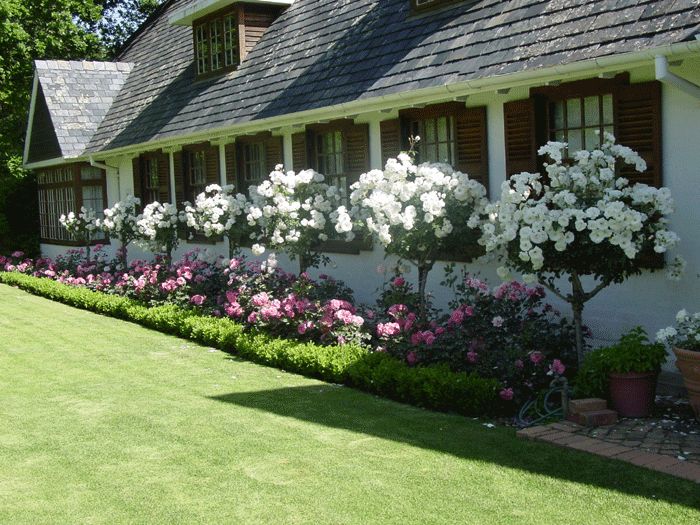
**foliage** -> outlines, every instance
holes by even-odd
[[[640,327],[636,327],[622,336],[617,344],[610,346],[596,349],[588,353],[584,362],[576,377],[575,387],[577,397],[607,397],[609,373],[648,372],[654,372],[659,370],[668,357],[663,344],[650,342],[644,330]]]
[[[421,300],[421,313],[424,318],[425,287],[428,273],[440,255],[457,247],[462,247],[462,254],[470,258],[480,252],[478,247],[479,229],[487,202],[485,189],[483,185],[445,164],[427,164],[415,165],[410,154],[403,153],[396,159],[389,159],[384,170],[373,170],[360,176],[360,180],[351,186],[350,202],[352,207],[348,215],[341,209],[337,228],[339,232],[351,232],[353,227],[360,230],[366,229],[376,237],[387,253],[411,262],[419,269],[418,293]]]
[[[129,38],[148,17],[155,13],[164,0],[101,0],[102,7],[102,16],[92,29],[98,36],[110,55],[115,55]]]
[[[658,331],[656,335],[656,340],[661,343],[670,347],[674,347],[692,351],[696,351],[700,352],[700,311],[690,315],[684,308],[676,314],[676,327],[671,326]]]
[[[579,363],[583,358],[582,314],[584,304],[611,283],[619,283],[642,270],[642,254],[650,252],[664,253],[678,242],[678,236],[668,229],[667,215],[673,211],[673,202],[668,188],[655,188],[616,176],[616,168],[622,164],[633,165],[639,173],[647,169],[644,160],[629,148],[616,144],[613,136],[607,133],[600,148],[575,152],[570,160],[565,157],[566,143],[550,142],[539,150],[540,155],[547,155],[551,161],[545,164],[547,175],[524,173],[513,176],[503,184],[500,201],[488,206],[491,222],[484,224],[481,242],[489,252],[503,249],[507,265],[539,281],[572,306],[577,332],[577,346]],[[564,293],[556,286],[555,279],[567,276],[571,286],[571,293]],[[581,276],[591,276],[597,280],[594,288],[586,293],[581,280]]]
[[[337,187],[326,183],[323,175],[312,170],[306,170],[296,173],[292,171],[284,172],[282,165],[278,165],[268,178],[259,185],[250,188],[250,204],[247,215],[248,222],[253,231],[250,237],[258,242],[253,247],[253,252],[259,256],[267,248],[274,250],[278,249],[288,254],[291,259],[299,258],[301,273],[310,267],[317,267],[323,259],[319,250],[319,243],[327,241],[334,232],[332,219],[334,211],[342,204],[343,196],[341,190]]]
[[[177,248],[179,241],[178,232],[179,214],[175,205],[170,203],[160,203],[156,201],[145,206],[142,213],[137,219],[136,223],[138,232],[138,236],[137,243],[146,249],[158,254],[164,254],[167,263],[170,263],[173,251]]]
[[[136,210],[140,203],[140,199],[128,195],[124,200],[116,202],[111,208],[104,209],[103,213],[104,217],[97,220],[97,226],[110,237],[119,239],[121,246],[118,253],[122,269],[126,268],[128,259],[128,245],[138,237],[137,219]]]
[[[311,343],[278,338],[255,331],[247,331],[239,324],[228,319],[201,316],[188,309],[173,305],[148,308],[126,297],[109,295],[80,287],[73,287],[54,281],[11,272],[0,272],[0,281],[66,304],[98,313],[136,322],[148,327],[183,337],[236,354],[256,362],[336,383],[344,383],[366,391],[432,409],[451,411],[474,416],[497,412],[502,409],[496,395],[498,382],[469,374],[452,372],[444,366],[413,368],[385,354],[373,354],[356,345],[322,346]]]

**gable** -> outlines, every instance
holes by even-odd
[[[60,147],[41,85],[38,86],[33,117],[30,127],[31,132],[28,138],[29,142],[27,153],[26,163],[32,163],[57,158],[62,156]]]

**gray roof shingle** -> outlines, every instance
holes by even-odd
[[[195,81],[191,28],[168,25],[168,15],[191,0],[170,0],[163,8],[160,16],[144,26],[118,60],[135,64],[134,68],[88,146],[89,151],[107,150],[287,114],[416,89],[510,73],[660,46],[693,38],[700,28],[700,5],[697,0],[493,0],[467,1],[418,16],[410,16],[409,0],[298,0],[270,27],[237,71],[215,78]]]
[[[63,157],[76,157],[82,154],[109,110],[115,98],[123,86],[131,70],[131,65],[126,63],[73,61],[35,61],[36,71]]]

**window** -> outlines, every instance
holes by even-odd
[[[549,139],[568,143],[570,150],[574,151],[599,146],[602,142],[604,132],[614,133],[613,104],[613,93],[606,93],[597,95],[579,96],[558,100],[550,103]]]
[[[145,205],[156,201],[160,201],[160,188],[158,158],[145,158],[142,165],[143,168],[144,200],[143,204]]]
[[[417,162],[440,162],[455,165],[456,163],[454,132],[454,118],[451,116],[440,116],[442,117],[430,118],[410,122],[410,127],[411,135],[421,137],[417,145]]]
[[[240,58],[238,44],[237,18],[235,14],[227,13],[209,18],[194,26],[194,39],[197,75],[201,76],[222,71],[233,69],[239,65]]]
[[[326,178],[326,182],[337,186],[343,188],[347,189],[347,177],[345,172],[343,150],[343,136],[342,131],[338,130],[329,132],[316,134],[316,148],[315,150],[317,171],[323,174]]]
[[[186,180],[188,189],[188,197],[192,200],[200,193],[204,191],[207,183],[206,172],[206,158],[204,150],[192,152],[189,158],[189,163],[186,176]]]
[[[266,163],[265,146],[264,142],[251,143],[243,144],[242,149],[243,160],[242,163],[242,182],[245,190],[252,185],[256,185],[262,182],[266,175]]]
[[[461,1],[463,0],[411,0],[411,7],[414,12],[420,12],[436,8]]]
[[[78,211],[83,207],[95,210],[100,217],[105,206],[106,198],[106,188],[104,171],[86,164],[75,164],[42,170],[37,174],[40,229],[41,242],[73,244],[73,239],[58,222],[60,215]],[[96,240],[105,240],[105,236],[100,236]]]

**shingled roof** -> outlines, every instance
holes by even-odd
[[[191,28],[168,25],[169,14],[187,4],[190,0],[171,0],[163,7],[159,16],[145,25],[118,59],[136,65],[89,145],[88,151],[107,150],[318,108],[397,93],[569,63],[621,53],[638,51],[693,39],[700,29],[700,9],[697,0],[486,0],[453,4],[449,7],[417,16],[410,13],[409,0],[297,0],[268,30],[237,71],[217,78],[195,81]]]
[[[36,106],[48,114],[55,136],[57,147],[54,152],[63,157],[76,157],[82,154],[110,108],[115,98],[122,88],[131,69],[131,64],[106,62],[40,60],[35,62],[39,91],[36,96],[41,97]],[[35,110],[34,118],[38,117]]]

